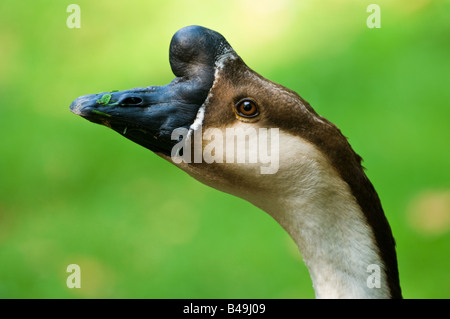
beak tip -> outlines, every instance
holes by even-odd
[[[82,112],[81,113],[82,108],[82,104],[77,102],[77,100],[76,100],[72,102],[69,108],[71,112],[77,115],[81,116]]]
[[[77,101],[74,101],[70,106],[70,108],[69,106],[71,112],[77,115],[81,115],[81,104],[79,103],[74,103]]]
[[[83,112],[83,111],[87,111],[89,108],[94,106],[92,101],[95,101],[95,95],[87,95],[79,97],[72,102],[69,108],[71,112],[77,115],[82,116],[87,112]]]

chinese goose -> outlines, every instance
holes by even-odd
[[[309,104],[293,91],[266,79],[249,68],[220,33],[200,26],[188,26],[175,33],[170,44],[170,64],[176,79],[164,86],[154,86],[88,95],[77,98],[70,106],[72,112],[93,122],[105,125],[127,138],[149,149],[207,185],[245,199],[270,214],[290,235],[297,244],[309,271],[317,298],[401,298],[394,238],[377,194],[364,172],[360,159],[336,126],[316,113]],[[248,160],[258,150],[267,149],[271,143],[270,152],[274,163],[268,163],[267,159]],[[247,132],[243,143],[235,142],[235,138],[224,139],[230,131]],[[235,158],[242,149],[248,152],[241,160]],[[255,137],[265,142],[254,148]],[[226,143],[209,145],[213,140]]]

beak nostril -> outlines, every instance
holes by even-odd
[[[139,97],[128,97],[126,98],[120,102],[120,104],[133,105],[138,105],[142,103],[143,101],[143,99]]]

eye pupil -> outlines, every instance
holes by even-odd
[[[246,101],[243,104],[243,110],[247,112],[251,111],[253,107],[251,103],[252,102]]]
[[[256,101],[250,98],[245,98],[241,100],[235,105],[235,110],[236,114],[240,117],[248,118],[252,118],[258,116],[259,114],[259,110]]]

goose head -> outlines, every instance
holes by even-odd
[[[283,180],[294,168],[285,155],[293,155],[293,150],[289,150],[289,144],[274,145],[280,141],[274,136],[273,146],[270,142],[271,129],[281,129],[283,133],[299,136],[299,131],[314,137],[317,124],[326,123],[297,93],[264,78],[247,66],[222,35],[212,30],[199,26],[189,26],[177,31],[170,42],[169,59],[171,68],[176,77],[171,83],[163,86],[151,86],[121,91],[105,92],[78,97],[70,106],[72,112],[92,122],[107,126],[127,138],[149,149],[158,155],[168,160],[206,184],[241,197],[258,193],[250,190],[262,189],[265,184],[266,191],[273,190],[273,179]],[[258,155],[256,161],[243,161],[238,159],[240,149],[237,139],[232,160],[226,149],[226,140],[227,131],[233,130],[237,134],[242,130],[248,143],[252,133],[259,135],[261,129],[267,129],[268,147],[266,154],[270,153],[270,146],[277,147],[277,153],[270,157],[271,162],[262,163]],[[218,160],[208,163],[203,159],[208,138],[216,144],[221,132],[223,140],[222,163]],[[200,131],[203,135],[203,142],[199,143],[194,137]],[[247,154],[253,149],[247,142],[243,153]],[[182,161],[177,160],[181,152]],[[280,150],[283,155],[280,162]],[[202,159],[197,159],[200,153]]]
[[[212,187],[245,199],[269,213],[293,238],[301,251],[312,278],[317,297],[401,297],[393,237],[376,192],[365,174],[359,157],[336,126],[315,112],[313,108],[295,92],[265,78],[248,67],[221,34],[200,26],[188,26],[176,32],[171,41],[169,60],[175,79],[165,86],[152,86],[122,91],[106,92],[79,97],[69,106],[72,112],[93,122],[107,126],[127,138],[147,148],[180,168],[198,180]],[[374,290],[367,285],[368,265],[379,266],[382,287]]]

